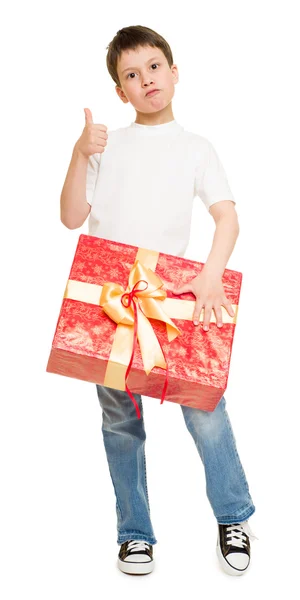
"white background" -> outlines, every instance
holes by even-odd
[[[281,593],[295,583],[299,552],[298,511],[299,439],[299,283],[299,95],[296,88],[299,71],[299,34],[295,2],[189,0],[181,4],[153,2],[17,2],[5,10],[1,20],[1,105],[2,225],[1,229],[2,321],[1,465],[1,597],[5,600],[27,597],[34,599],[97,599],[107,590],[111,598],[138,593],[149,599],[159,593],[175,596],[252,598],[254,593]],[[241,232],[227,268],[243,271],[243,284],[226,398],[228,410],[257,513],[248,522],[259,540],[252,543],[252,567],[243,578],[228,577],[219,569],[215,551],[217,526],[206,495],[203,466],[178,405],[144,398],[147,470],[152,521],[158,544],[154,546],[156,569],[149,577],[129,577],[119,572],[116,566],[118,552],[114,495],[101,434],[101,412],[94,385],[45,372],[57,318],[79,234],[87,232],[87,223],[79,230],[70,231],[59,222],[59,201],[72,150],[84,126],[84,107],[90,107],[95,121],[113,130],[136,120],[133,106],[121,103],[106,68],[106,47],[120,28],[140,24],[158,31],[169,43],[180,74],[173,101],[174,118],[188,130],[209,138],[219,154],[237,204]],[[195,199],[191,240],[186,257],[205,262],[212,243],[215,224],[199,198]]]

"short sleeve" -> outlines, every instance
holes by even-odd
[[[200,197],[208,211],[212,204],[224,200],[232,200],[236,204],[227,179],[226,174],[219,158],[212,144],[207,139],[207,148],[206,159],[203,160],[203,154],[196,167],[195,184],[194,193]]]
[[[88,204],[92,205],[93,198],[97,180],[99,172],[101,161],[101,153],[95,153],[97,154],[90,155],[88,161],[86,181],[86,197]]]

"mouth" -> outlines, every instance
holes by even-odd
[[[146,97],[149,97],[154,95],[158,93],[160,90],[156,89],[154,90],[152,90],[146,94]]]

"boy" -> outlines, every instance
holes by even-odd
[[[131,26],[119,30],[108,47],[107,68],[116,85],[115,89],[122,102],[132,104],[136,111],[136,120],[128,126],[108,132],[105,125],[93,123],[91,111],[85,108],[85,129],[75,145],[61,196],[61,222],[70,229],[79,228],[89,215],[89,234],[182,257],[188,245],[194,195],[199,195],[215,221],[216,229],[210,254],[200,274],[188,283],[182,273],[182,286],[173,291],[178,294],[192,291],[196,298],[194,316],[195,326],[199,326],[200,312],[204,311],[203,330],[208,331],[212,309],[214,310],[218,327],[222,327],[222,304],[232,317],[233,309],[225,295],[222,283],[222,275],[235,244],[239,231],[235,203],[220,161],[211,143],[201,136],[186,131],[174,118],[172,110],[174,87],[178,80],[178,72],[168,43],[156,32],[144,26]],[[102,432],[111,478],[115,489],[119,551],[118,566],[126,574],[146,574],[153,570],[153,545],[157,543],[151,523],[145,459],[145,434],[141,396],[135,393],[142,419],[137,419],[134,405],[126,392],[97,385],[97,392],[102,411]],[[250,565],[250,539],[254,538],[247,521],[255,511],[225,406],[226,402],[223,396],[215,410],[208,412],[180,405],[186,425],[195,442],[205,470],[207,495],[217,521],[217,554],[224,571],[231,575],[243,575]]]

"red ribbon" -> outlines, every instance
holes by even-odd
[[[141,417],[139,407],[134,397],[127,384],[127,380],[130,372],[134,356],[137,343],[138,317],[138,313],[135,300],[139,301],[138,300],[137,292],[145,291],[148,287],[148,283],[144,280],[138,280],[130,292],[125,292],[121,297],[121,301],[124,307],[129,308],[133,303],[134,313],[134,334],[133,347],[130,361],[127,368],[125,376],[125,388],[135,407],[138,419],[142,418]],[[166,377],[164,385],[160,404],[162,404],[165,398],[168,382],[168,366],[162,346],[159,340],[158,340],[167,366],[166,371]],[[147,286],[143,289],[136,289],[136,287],[140,282],[144,282]],[[124,304],[123,298],[127,300],[127,304]],[[143,309],[139,306],[140,310]]]

